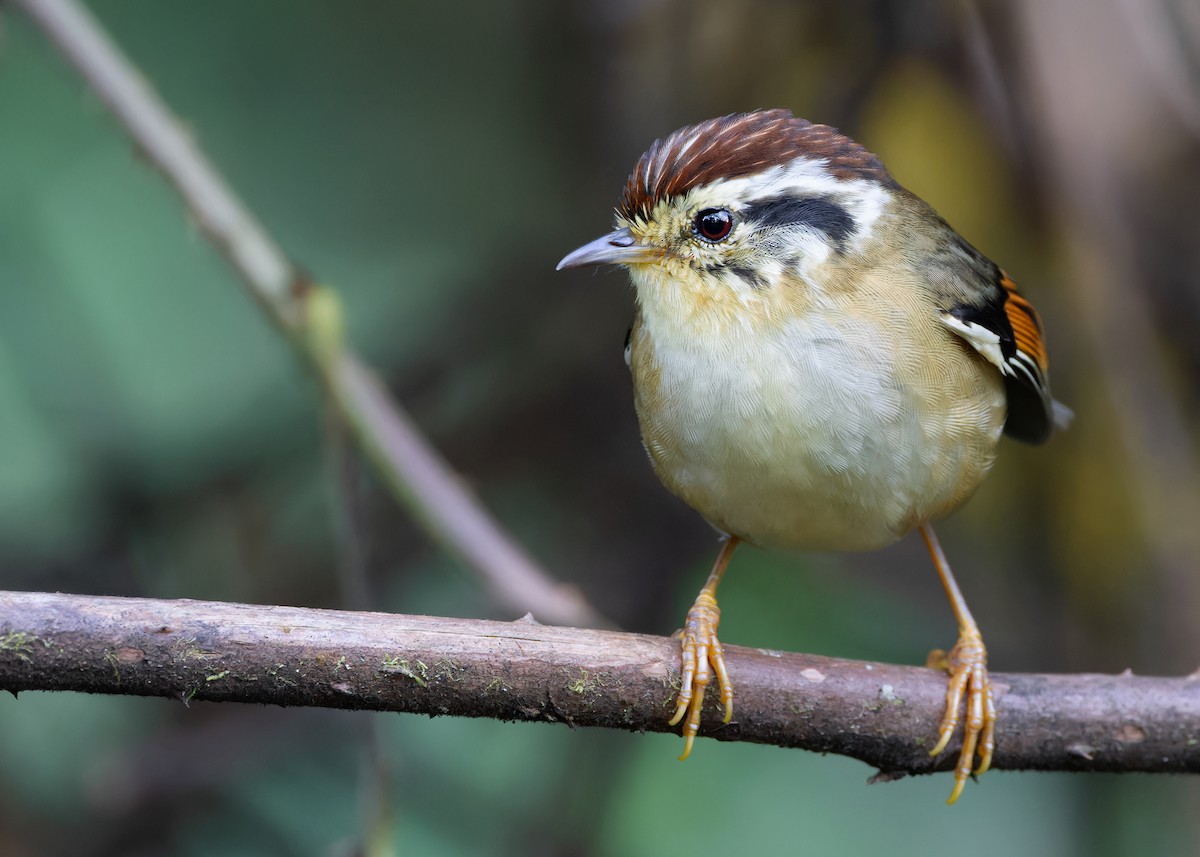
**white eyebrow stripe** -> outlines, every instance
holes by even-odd
[[[774,166],[753,174],[732,179],[717,180],[705,186],[694,188],[688,192],[689,204],[698,208],[713,207],[726,207],[739,212],[759,201],[786,196],[827,198],[844,208],[855,222],[853,245],[859,245],[871,231],[887,204],[890,192],[878,182],[870,179],[840,179],[831,174],[824,159],[798,157],[786,164]]]

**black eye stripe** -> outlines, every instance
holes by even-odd
[[[821,231],[843,251],[846,240],[855,232],[855,220],[844,207],[830,199],[822,197],[779,196],[758,201],[747,207],[742,213],[743,218],[762,227],[774,228],[792,225],[804,225]]]
[[[767,280],[756,268],[748,266],[729,266],[729,270],[749,285],[756,289],[760,289],[767,285]]]

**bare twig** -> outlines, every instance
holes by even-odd
[[[325,402],[325,449],[330,491],[334,500],[331,504],[334,531],[338,536],[338,575],[342,591],[342,607],[353,610],[366,610],[373,602],[367,568],[366,536],[360,498],[360,458],[348,441],[347,432],[339,411]],[[391,810],[394,780],[392,768],[382,747],[379,720],[375,718],[359,718],[357,725],[362,741],[359,763],[359,827],[350,852],[365,857],[394,854],[394,821]]]
[[[87,10],[72,0],[16,0],[101,98],[145,155],[177,190],[201,230],[236,270],[251,295],[308,361],[368,457],[394,494],[441,544],[476,570],[499,602],[556,623],[596,626],[605,622],[573,588],[556,583],[498,525],[415,428],[401,408],[354,356],[341,347],[339,314],[314,311],[314,305],[337,307],[330,292],[318,288],[288,259],[150,87],[105,34]]]
[[[527,619],[511,623],[205,602],[0,592],[0,690],[66,690],[212,700],[440,714],[611,727],[633,731],[666,731],[678,680],[678,643],[668,638],[544,626]],[[727,646],[726,655],[737,688],[736,721],[723,727],[716,706],[706,713],[704,733],[718,739],[760,742],[853,756],[890,773],[920,774],[949,768],[957,755],[953,747],[935,760],[927,754],[944,702],[945,676],[933,670]],[[1000,716],[995,768],[1046,770],[1200,772],[1200,680],[1132,676],[993,674]]]

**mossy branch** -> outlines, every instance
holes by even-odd
[[[678,642],[668,638],[540,625],[531,619],[502,622],[221,603],[30,593],[0,592],[0,689],[77,691],[167,697],[188,703],[199,700],[405,712],[610,727],[637,732],[667,732],[678,683]],[[944,702],[945,676],[933,670],[727,646],[726,655],[737,693],[734,723],[722,726],[715,699],[706,714],[701,734],[721,740],[765,743],[854,756],[888,774],[922,774],[951,767],[958,753],[954,745],[935,760],[927,755]],[[1091,771],[1200,772],[1200,682],[1194,678],[1152,678],[1129,675],[1049,675],[993,673],[999,711],[995,768]]]

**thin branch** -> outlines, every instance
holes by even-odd
[[[678,643],[668,638],[545,626],[528,619],[510,623],[282,607],[0,591],[0,690],[63,690],[209,700],[454,715],[665,732],[678,682]],[[854,756],[888,773],[920,774],[950,768],[957,754],[954,746],[935,760],[927,755],[944,702],[945,676],[933,670],[727,646],[726,655],[737,692],[735,722],[723,727],[715,703],[706,713],[702,734],[723,740],[765,743]],[[1094,771],[1200,772],[1200,679],[1098,675],[993,674],[1000,719],[994,768]]]
[[[442,545],[477,571],[498,601],[521,612],[530,611],[548,621],[578,625],[600,625],[606,623],[574,588],[554,582],[479,504],[379,382],[341,343],[340,307],[330,291],[318,288],[288,259],[145,80],[114,45],[87,10],[72,0],[16,0],[101,98],[147,158],[177,190],[200,229],[232,265],[249,292],[315,372],[367,456],[395,496]]]

